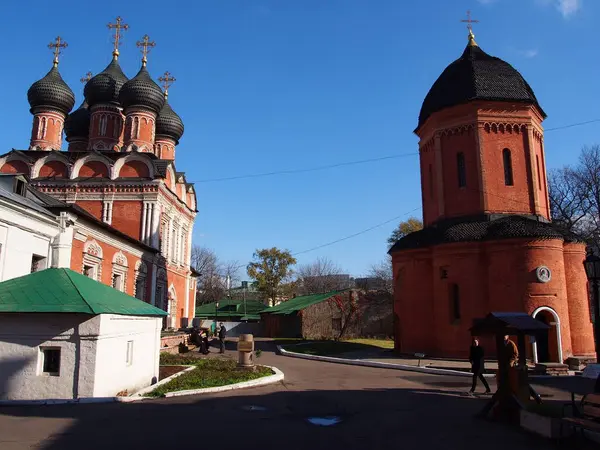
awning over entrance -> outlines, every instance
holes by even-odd
[[[537,335],[549,329],[549,326],[525,313],[513,312],[493,312],[481,319],[474,319],[473,324],[470,330],[473,336],[484,335],[517,335],[521,334],[528,335]]]

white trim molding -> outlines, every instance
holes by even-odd
[[[560,320],[559,316],[555,310],[547,306],[541,306],[534,310],[531,315],[534,319],[537,314],[543,311],[547,311],[554,317],[556,330],[557,340],[558,355],[559,361],[557,362],[563,363],[564,360],[563,355],[561,332],[561,327]],[[538,359],[537,342],[534,340],[532,344],[533,355],[534,363],[539,363]]]

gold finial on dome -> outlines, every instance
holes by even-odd
[[[55,39],[55,41],[48,44],[48,48],[52,50],[54,55],[54,58],[53,63],[54,67],[57,67],[59,63],[59,56],[61,53],[61,49],[63,49],[67,47],[68,46],[67,42],[63,41],[61,37],[58,35]]]
[[[162,84],[162,85],[164,92],[165,98],[168,97],[168,90],[171,85],[176,81],[175,77],[171,76],[170,72],[166,71],[163,75],[163,76],[158,77],[158,79]]]
[[[80,79],[80,82],[85,84],[86,83],[90,80],[91,80],[92,76],[93,76],[92,72],[88,71],[84,77]]]
[[[110,23],[106,26],[110,29],[115,29],[115,34],[113,35],[114,41],[114,46],[113,55],[114,59],[118,59],[119,53],[119,49],[121,34],[121,30],[126,31],[128,30],[129,26],[128,24],[123,24],[122,21],[123,20],[119,15],[116,19],[116,23]]]
[[[466,20],[464,19],[460,22],[467,23],[467,27],[469,31],[468,38],[468,45],[471,46],[477,46],[477,44],[475,40],[475,36],[472,29],[472,24],[475,23],[479,23],[479,20],[472,19],[471,16],[471,12],[469,9],[467,12],[467,18]]]
[[[155,47],[156,43],[154,41],[150,42],[150,38],[147,34],[143,36],[142,41],[139,41],[135,44],[139,47],[141,47],[141,51],[143,55],[142,62],[142,66],[146,66],[147,60],[147,55],[152,47]]]

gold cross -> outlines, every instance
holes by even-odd
[[[122,21],[123,19],[119,16],[117,16],[115,24],[110,23],[106,26],[110,29],[115,29],[115,34],[113,35],[114,41],[114,46],[113,55],[118,58],[119,53],[118,46],[119,48],[121,35],[121,30],[125,31],[128,30],[129,26],[128,24],[123,24]]]
[[[85,76],[86,77],[81,78],[80,81],[81,82],[85,84],[86,83],[92,78],[92,72],[90,72],[88,71]]]
[[[143,49],[141,51],[143,55],[142,62],[143,66],[145,66],[147,62],[147,55],[152,47],[155,47],[156,43],[154,41],[150,42],[149,39],[150,39],[148,35],[147,34],[143,36],[142,41],[139,41],[135,44]]]
[[[60,36],[57,36],[54,42],[52,42],[48,44],[48,48],[52,50],[54,55],[54,58],[53,63],[55,67],[58,66],[59,60],[59,56],[61,53],[61,48],[63,49],[67,47],[68,46],[67,42],[63,41]]]
[[[168,90],[171,85],[176,81],[176,78],[171,76],[170,72],[166,71],[163,76],[158,77],[158,79],[162,84],[164,91],[165,97],[169,96],[168,95]]]
[[[479,23],[479,20],[477,20],[471,19],[471,11],[469,10],[467,10],[467,19],[465,20],[461,20],[461,22],[466,23],[467,23],[467,27],[470,33],[471,35],[472,33],[472,24],[475,23]]]
[[[475,23],[479,23],[479,20],[475,20],[471,18],[471,12],[469,9],[467,12],[467,19],[465,20],[461,20],[461,22],[466,23],[467,23],[467,27],[469,31],[468,40],[468,45],[471,46],[477,46],[477,44],[475,41],[475,36],[472,29],[472,24]]]

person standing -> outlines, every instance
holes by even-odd
[[[485,393],[489,394],[491,391],[489,386],[483,375],[484,369],[484,355],[485,357],[484,349],[479,344],[479,340],[475,337],[470,348],[469,359],[471,366],[471,370],[473,374],[472,379],[472,386],[469,392],[473,394],[475,391],[477,383],[477,379],[479,378],[483,384],[486,390]]]
[[[517,345],[511,340],[510,340],[508,335],[504,335],[504,345],[505,345],[503,353],[503,363],[508,367],[513,367],[517,366],[518,361],[519,357],[519,353]]]
[[[220,326],[219,332],[220,352],[221,354],[225,353],[225,343],[226,331],[227,331],[223,323],[221,321]]]

